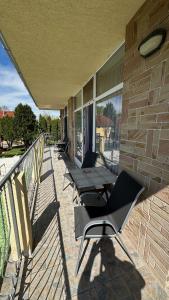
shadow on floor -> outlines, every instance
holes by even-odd
[[[52,174],[53,174],[53,170],[48,170],[47,172],[42,175],[41,174],[40,181],[41,182],[45,180]]]
[[[33,230],[33,249],[32,258],[25,261],[20,288],[17,295],[19,300],[28,300],[26,299],[35,300],[48,300],[71,299],[69,282],[62,233],[59,210],[59,203],[57,200],[57,195],[53,168],[51,156],[51,151],[45,151],[44,159],[45,161],[42,168],[42,174],[35,206]]]
[[[51,157],[48,157],[44,159],[43,162],[43,163],[49,160],[51,160]]]
[[[46,208],[41,215],[34,224],[33,226],[34,240],[33,250],[37,247],[38,243],[42,240],[42,238],[46,231],[52,221],[52,220],[56,215],[57,212],[59,208],[59,203],[57,202],[51,202]]]
[[[78,300],[86,299],[111,300],[141,300],[141,290],[145,287],[145,282],[141,275],[136,269],[133,264],[127,261],[122,261],[118,259],[115,255],[115,249],[112,240],[108,239],[101,239],[97,242],[94,242],[88,259],[83,272],[79,281],[78,290]],[[94,261],[99,254],[100,256],[100,262],[98,266],[93,271]]]

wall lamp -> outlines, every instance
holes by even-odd
[[[166,36],[166,30],[162,28],[159,28],[150,33],[140,44],[138,48],[138,50],[141,56],[145,58],[151,55],[161,48],[161,47],[165,40]]]

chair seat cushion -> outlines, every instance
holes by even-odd
[[[91,221],[100,220],[104,220],[108,221],[116,227],[116,224],[112,214],[107,214],[106,207],[95,207],[79,206],[74,208],[75,226],[75,239],[82,237],[85,226]],[[93,236],[101,237],[102,236],[110,236],[115,234],[115,231],[109,226],[98,225],[95,227],[93,226],[92,228],[88,230],[86,237]]]

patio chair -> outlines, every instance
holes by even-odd
[[[98,153],[94,152],[93,152],[89,150],[89,151],[86,152],[81,168],[83,169],[84,168],[90,168],[95,166],[98,155]],[[66,187],[70,186],[69,185],[74,183],[70,173],[69,172],[67,167],[66,167],[64,175],[63,186],[63,188],[61,189],[65,190],[65,186],[64,188],[65,183],[65,179],[66,179],[70,182],[69,183]],[[73,197],[74,195],[75,185],[73,188]]]
[[[75,273],[77,275],[82,258],[84,240],[88,239],[88,243],[91,238],[101,238],[103,237],[108,238],[115,237],[132,262],[134,265],[134,263],[131,257],[120,236],[120,234],[122,231],[137,200],[144,189],[141,185],[126,172],[122,171],[120,175],[119,175],[113,188],[110,196],[105,206],[104,207],[80,206],[74,207],[75,227],[75,240],[81,240]]]
[[[58,159],[63,155],[61,154],[66,155],[68,151],[69,142],[67,142],[69,141],[65,142],[65,144],[60,147],[55,147],[54,151],[56,155],[57,153],[58,155]]]
[[[65,142],[66,144],[68,142],[68,138],[66,137],[64,137],[63,140],[59,140],[59,141],[55,143],[55,147],[56,149],[60,149],[63,148],[64,150],[65,146]]]

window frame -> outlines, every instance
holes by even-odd
[[[96,149],[96,103],[100,100],[112,94],[121,90],[123,91],[123,81],[117,85],[98,96],[96,96],[96,75],[97,73],[107,62],[124,44],[125,46],[125,41],[123,41],[113,52],[100,68],[93,74],[92,75],[78,92],[75,96],[80,92],[81,92],[82,100],[81,106],[78,108],[74,110],[74,115],[78,110],[82,110],[82,134],[83,132],[83,111],[84,107],[89,106],[87,105],[93,104],[93,141],[92,150],[95,151]],[[84,104],[83,101],[83,89],[86,85],[93,77],[93,99]],[[76,149],[75,148],[75,133],[74,136],[74,160],[77,165],[77,166],[81,167],[82,163],[76,158],[75,153]],[[83,154],[83,145],[82,147],[82,161],[84,157]],[[75,126],[75,121],[74,124]]]

